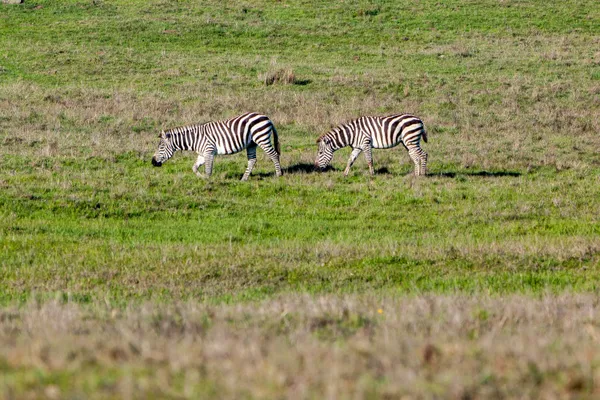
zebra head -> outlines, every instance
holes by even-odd
[[[319,151],[317,154],[317,158],[315,161],[315,168],[320,168],[318,169],[324,170],[330,163],[333,156],[334,149],[330,138],[326,137],[322,137],[317,140],[317,143],[319,147]]]
[[[318,152],[317,157],[315,163],[315,168],[320,168],[318,169],[324,170],[330,163],[333,157],[333,153],[334,151],[332,143],[330,138],[326,137],[322,137],[317,140],[318,148]]]
[[[172,157],[174,152],[173,144],[171,138],[172,137],[171,133],[165,133],[163,130],[159,136],[160,140],[157,150],[152,159],[152,165],[159,167],[166,161]]]

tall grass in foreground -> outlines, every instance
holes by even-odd
[[[30,397],[143,398],[150,396],[170,398],[397,398],[404,396],[415,398],[550,398],[563,397],[592,398],[598,396],[600,352],[599,299],[596,295],[543,296],[539,299],[517,296],[504,297],[424,296],[401,298],[370,296],[317,296],[289,295],[258,303],[214,306],[192,302],[167,305],[153,303],[117,310],[100,303],[85,307],[61,302],[31,303],[22,308],[5,308],[0,314],[0,394],[9,397],[17,393]]]

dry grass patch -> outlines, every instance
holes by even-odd
[[[83,306],[54,302],[3,309],[0,313],[0,363],[5,375],[0,380],[0,391],[5,393],[42,395],[45,390],[58,391],[64,396],[89,395],[93,398],[107,395],[143,397],[150,394],[191,398],[201,395],[207,397],[314,398],[341,398],[373,396],[428,398],[432,396],[482,398],[493,396],[505,398],[578,396],[585,398],[597,395],[600,329],[597,321],[600,301],[597,295],[564,295],[537,299],[519,296],[502,298],[449,296],[427,296],[411,298],[381,298],[373,295],[316,297],[289,295],[260,303],[214,306],[196,303],[132,305],[123,310],[112,309],[108,303]],[[91,379],[94,374],[113,376],[107,381]],[[36,378],[28,377],[27,371],[37,371]]]
[[[294,84],[296,81],[296,76],[291,68],[287,68],[283,69],[280,69],[273,71],[268,72],[261,76],[261,79],[267,86],[275,84]]]

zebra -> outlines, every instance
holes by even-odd
[[[248,179],[256,162],[256,150],[259,145],[269,157],[275,165],[276,173],[278,177],[282,175],[279,157],[280,149],[277,132],[272,122],[267,116],[252,112],[243,114],[225,121],[217,121],[174,128],[161,132],[158,148],[152,159],[152,165],[159,167],[173,155],[176,150],[188,150],[198,152],[198,157],[192,169],[197,176],[202,177],[198,169],[201,165],[205,165],[206,178],[211,176],[215,154],[234,154],[246,148],[248,163],[246,170],[241,180],[244,181]],[[270,142],[271,134],[273,136],[274,148]]]
[[[323,169],[328,166],[332,159],[334,151],[350,145],[353,149],[343,175],[347,176],[358,155],[363,151],[369,167],[370,175],[374,174],[372,155],[372,148],[393,148],[401,142],[407,150],[415,166],[415,176],[425,175],[428,155],[420,147],[421,138],[427,143],[427,134],[423,123],[418,117],[408,114],[399,114],[382,117],[372,116],[364,116],[334,128],[317,139],[319,149],[315,163],[315,168]]]

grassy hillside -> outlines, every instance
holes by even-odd
[[[570,345],[568,340],[542,361],[525,348],[515,349],[516,357],[530,357],[536,368],[519,365],[510,377],[457,382],[440,371],[454,371],[461,356],[439,340],[434,346],[451,360],[427,374],[416,391],[398,391],[399,368],[424,372],[404,361],[377,369],[388,349],[381,340],[394,326],[405,302],[432,301],[455,306],[471,317],[478,302],[489,302],[488,313],[501,306],[506,295],[532,311],[561,297],[577,322],[598,313],[597,292],[600,282],[600,10],[595,1],[435,1],[237,2],[57,0],[0,6],[0,369],[4,397],[86,395],[137,397],[160,389],[161,397],[196,397],[201,394],[264,397],[290,396],[297,389],[300,397],[400,394],[486,396],[485,386],[511,388],[523,378],[539,394],[571,390],[571,374],[558,377],[552,372]],[[284,381],[244,380],[239,370],[226,376],[245,383],[239,387],[215,377],[215,369],[190,363],[175,367],[170,356],[154,360],[160,384],[145,384],[154,372],[141,366],[154,356],[141,352],[108,362],[96,361],[111,351],[93,344],[103,336],[77,334],[89,318],[91,329],[118,343],[138,320],[153,321],[155,310],[179,321],[169,306],[204,310],[185,319],[241,334],[247,321],[263,321],[260,310],[280,308],[297,323],[286,329],[287,317],[267,319],[265,331],[258,331],[245,343],[282,342],[261,361],[281,368]],[[208,182],[192,174],[193,154],[178,154],[160,169],[150,165],[160,129],[234,116],[247,111],[264,112],[275,122],[282,141],[284,177],[275,179],[272,163],[259,151],[259,161],[249,182],[238,182],[246,165],[245,153],[216,157],[214,175]],[[422,117],[428,129],[429,177],[414,179],[409,157],[403,148],[374,151],[376,175],[371,179],[362,155],[347,178],[341,174],[350,150],[336,152],[332,171],[314,174],[315,139],[332,126],[360,115],[410,112]],[[349,375],[366,385],[330,388],[302,367],[302,350],[285,360],[270,360],[270,353],[291,352],[299,335],[327,357],[358,357],[361,350],[352,346],[364,334],[378,352]],[[55,363],[41,352],[25,352],[36,345],[61,354],[69,345],[50,334],[43,339],[27,333],[42,327],[29,322],[39,312],[70,321],[55,332],[86,345],[73,353],[73,363]],[[593,395],[598,354],[584,362],[573,359],[575,389]],[[485,343],[505,327],[502,316],[469,348],[470,333],[447,325],[465,352],[490,350]],[[151,343],[156,334],[167,345],[189,339],[177,349],[193,351],[200,328],[162,336],[160,325],[143,325]],[[517,318],[500,340],[513,341],[532,331]],[[312,323],[314,304],[329,304],[336,317]],[[502,368],[485,357],[472,367],[500,377]],[[547,334],[569,337],[582,327],[574,323]],[[264,83],[284,70],[294,82]],[[294,384],[286,378],[300,372],[307,380]],[[558,380],[557,386],[544,386],[539,379]],[[240,347],[236,340],[211,345]],[[234,315],[230,327],[220,314]],[[575,340],[593,342],[596,333]],[[385,314],[370,315],[385,304]]]

